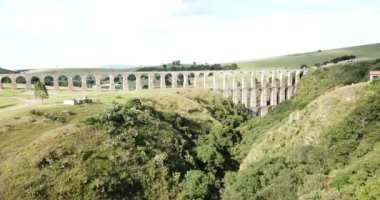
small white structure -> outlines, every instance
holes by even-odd
[[[76,99],[72,99],[64,100],[63,104],[66,105],[74,105],[86,103],[90,103],[93,101],[85,96],[84,96]]]
[[[67,99],[69,100],[64,100],[63,104],[66,105],[74,105],[78,104],[78,101],[75,99]]]
[[[370,77],[370,81],[373,81],[375,77],[380,77],[380,70],[373,70],[369,72]]]

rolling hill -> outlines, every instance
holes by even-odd
[[[258,68],[298,68],[304,64],[308,66],[313,66],[317,63],[322,63],[326,61],[329,61],[334,58],[339,57],[346,55],[353,55],[359,58],[380,58],[380,43],[370,44],[336,49],[328,50],[324,50],[312,52],[295,54],[266,58],[260,59],[256,59],[244,61],[235,61],[241,69]]]

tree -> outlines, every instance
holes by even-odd
[[[35,95],[36,98],[41,98],[42,103],[44,101],[42,100],[49,97],[49,96],[46,88],[44,84],[39,81],[38,81],[34,83],[34,87]]]

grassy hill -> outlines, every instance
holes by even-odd
[[[253,119],[240,126],[243,136],[242,142],[238,146],[241,154],[240,171],[228,173],[224,179],[226,184],[222,199],[376,199],[380,194],[380,163],[378,159],[380,155],[380,131],[379,127],[380,115],[380,84],[358,83],[367,80],[366,71],[371,68],[380,68],[379,64],[374,66],[370,64],[360,64],[348,66],[339,66],[309,71],[302,81],[297,93],[291,100],[278,106],[275,110],[265,117]]]
[[[305,63],[308,66],[313,66],[317,63],[322,63],[326,61],[329,61],[334,58],[339,57],[346,55],[353,55],[357,57],[366,58],[380,58],[380,42],[375,44],[371,44],[351,47],[343,48],[328,50],[321,50],[321,52],[316,51],[314,52],[303,53],[287,55],[282,56],[259,59],[250,60],[244,61],[238,61],[236,62],[241,69],[260,68],[298,68]]]

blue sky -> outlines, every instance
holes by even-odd
[[[166,63],[175,60],[190,63],[212,63],[250,59],[302,52],[380,42],[380,1],[363,0],[359,1],[329,0],[269,0],[265,1],[243,0],[116,0],[64,0],[60,1],[46,0],[0,0],[0,67],[14,69],[18,68],[93,67],[110,64],[147,65]]]

